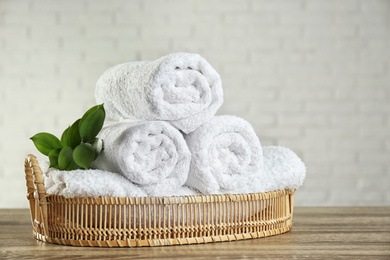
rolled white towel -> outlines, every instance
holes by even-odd
[[[100,170],[83,170],[63,171],[52,168],[49,168],[49,162],[43,161],[41,165],[46,190],[48,194],[59,195],[63,196],[66,198],[86,198],[109,197],[146,197],[147,195],[140,187],[134,184],[119,174]]]
[[[192,155],[190,170],[186,185],[197,189],[204,194],[233,193],[245,193],[249,192],[250,184],[255,175],[259,174],[263,166],[262,148],[259,140],[251,125],[243,119],[238,117],[224,115],[226,116],[216,116],[185,137],[187,143]]]
[[[151,196],[166,196],[178,190],[185,182],[187,178],[191,156],[185,141],[181,133],[168,123],[162,121],[134,122],[127,122],[123,121],[104,126],[98,137],[104,140],[104,150],[92,164],[93,168],[119,173],[134,183],[139,185],[143,189]]]
[[[299,157],[290,149],[285,147],[279,146],[263,146],[264,166],[264,175],[262,175],[260,179],[258,177],[252,184],[259,183],[258,188],[264,187],[265,191],[291,189],[297,189],[303,184],[306,174],[306,169],[305,165]],[[260,192],[264,190],[258,190]]]
[[[109,69],[98,79],[95,94],[97,103],[103,103],[108,117],[118,120],[123,119],[154,120],[161,120],[168,121],[176,127],[186,133],[191,132],[206,121],[213,117],[223,102],[223,94],[220,76],[208,62],[198,54],[184,53],[174,53],[149,62],[135,62],[120,64]]]

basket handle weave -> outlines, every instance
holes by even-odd
[[[27,190],[27,197],[29,201],[30,205],[31,214],[31,218],[34,230],[40,233],[43,231],[46,237],[48,234],[46,228],[48,227],[47,222],[47,205],[48,203],[47,198],[47,194],[44,185],[41,169],[35,156],[29,153],[25,160],[25,174]]]

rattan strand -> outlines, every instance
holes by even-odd
[[[285,233],[292,228],[292,220],[294,191],[287,190],[248,194],[231,194],[165,197],[121,198],[111,197],[67,199],[61,196],[46,194],[42,177],[42,173],[35,155],[27,155],[25,162],[26,184],[32,219],[34,238],[46,242],[67,245],[101,247],[130,247],[176,245],[207,243],[259,238]]]

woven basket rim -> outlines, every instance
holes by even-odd
[[[52,194],[47,194],[46,197],[52,201],[70,204],[80,204],[119,205],[163,205],[186,204],[208,203],[229,202],[233,202],[250,201],[254,199],[270,199],[295,192],[295,190],[280,190],[282,191],[261,192],[257,193],[235,194],[221,194],[199,195],[172,196],[168,197],[102,197],[94,198],[90,197],[82,198],[65,198],[64,196]]]

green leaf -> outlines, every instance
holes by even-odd
[[[104,148],[104,144],[103,140],[98,138],[95,138],[89,142],[94,150],[95,154],[95,160]]]
[[[104,107],[102,103],[101,105],[97,105],[91,108],[86,112],[84,114],[81,119],[80,124],[79,122],[80,126],[90,114],[99,109],[103,109],[104,111]]]
[[[91,144],[87,143],[82,143],[76,147],[73,152],[73,158],[74,160],[77,164],[85,169],[88,169],[90,165],[93,161],[95,158],[95,153],[94,149]]]
[[[63,133],[61,137],[61,141],[64,145],[67,141],[67,135],[70,128],[70,125]]]
[[[67,132],[63,142],[65,146],[69,146],[73,148],[73,149],[81,143],[81,138],[79,132],[79,123],[81,119],[78,119],[72,124],[73,125],[66,130],[65,131]]]
[[[82,139],[82,141],[86,142],[91,140],[95,138],[100,131],[103,125],[105,117],[105,111],[103,105],[104,104],[101,104],[90,109],[84,114],[80,121],[79,126],[79,132]]]
[[[49,133],[39,133],[30,138],[33,142],[37,149],[43,154],[47,156],[48,156],[50,152],[54,149],[62,148],[63,146],[61,142],[58,138],[53,135]]]
[[[58,160],[59,154],[61,150],[62,149],[54,149],[49,153],[50,167],[51,167],[59,169]]]
[[[73,149],[69,146],[65,146],[60,152],[58,158],[59,169],[62,170],[69,170],[67,171],[73,170],[80,169],[80,165],[79,167],[75,162],[73,158]]]

